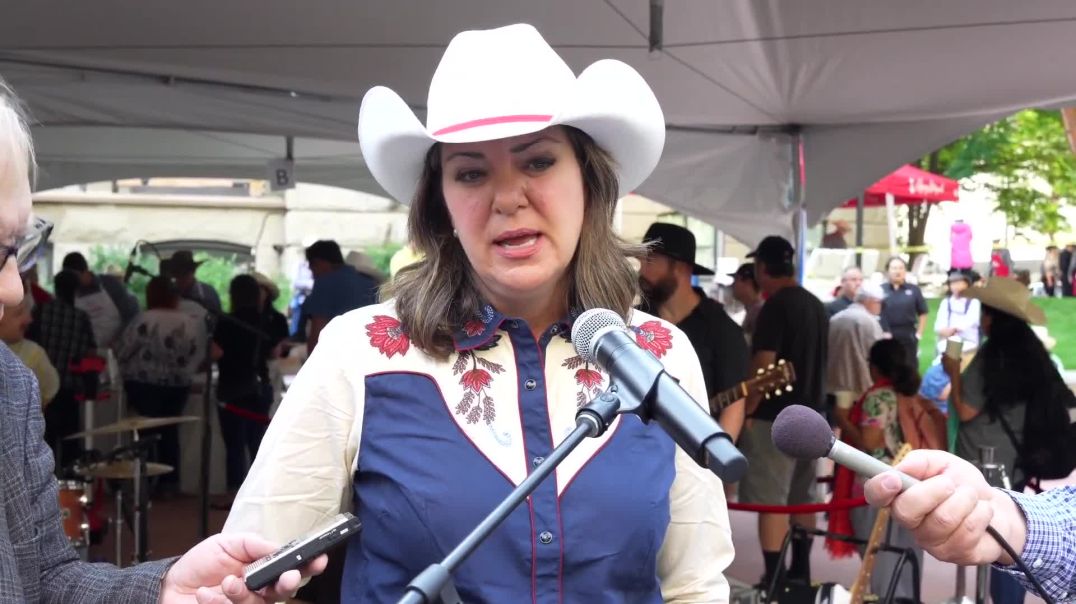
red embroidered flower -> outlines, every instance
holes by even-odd
[[[480,369],[473,369],[463,374],[460,381],[460,384],[476,393],[489,386],[491,382],[491,376],[487,371]]]
[[[637,343],[643,348],[650,351],[658,358],[662,357],[672,346],[671,332],[658,321],[649,321],[640,325],[635,329]]]
[[[578,369],[575,374],[576,383],[587,388],[594,388],[600,386],[603,380],[602,375],[596,371],[588,369]]]
[[[464,324],[463,329],[468,337],[474,337],[481,334],[485,329],[485,325],[481,320],[473,319]]]
[[[396,354],[405,355],[409,349],[410,343],[409,338],[404,331],[401,323],[395,318],[383,315],[374,316],[374,321],[366,326],[366,332],[369,337],[370,345],[375,347],[383,354],[390,358]]]

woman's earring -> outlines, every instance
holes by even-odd
[[[458,230],[454,228],[452,231],[452,234],[454,238],[458,238]]]

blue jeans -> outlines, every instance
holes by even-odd
[[[994,604],[1020,604],[1024,602],[1026,591],[1024,587],[1012,576],[1006,573],[993,568],[990,571],[990,593],[991,599]]]

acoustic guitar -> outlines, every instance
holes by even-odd
[[[717,394],[709,400],[709,407],[711,416],[716,419],[725,408],[755,392],[759,393],[768,399],[784,391],[792,391],[791,385],[795,380],[795,374],[793,364],[782,359],[764,368],[760,368],[755,376]]]
[[[883,508],[879,511],[871,531],[869,539],[864,552],[863,562],[856,579],[851,588],[850,599],[851,604],[863,604],[866,600],[879,546],[885,533],[890,517],[890,508]],[[897,465],[913,448],[910,444],[906,443],[900,448],[891,465]]]

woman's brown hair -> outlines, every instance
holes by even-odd
[[[179,297],[170,279],[162,276],[152,277],[147,285],[145,292],[147,309],[174,309],[178,306]]]
[[[395,298],[396,310],[412,344],[429,355],[444,360],[454,351],[452,336],[465,322],[477,316],[484,302],[472,278],[470,263],[460,243],[452,234],[452,225],[442,192],[439,145],[434,145],[427,154],[425,165],[408,217],[408,233],[413,246],[425,256],[424,260],[402,269],[382,291],[382,298]],[[581,170],[585,197],[583,224],[577,249],[568,269],[567,307],[572,308],[608,308],[627,318],[637,294],[637,276],[627,258],[644,256],[646,247],[622,240],[613,230],[612,223],[616,202],[619,196],[617,175],[613,158],[578,128],[564,127]]]

